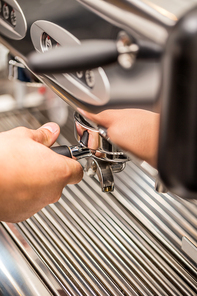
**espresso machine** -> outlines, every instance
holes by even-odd
[[[167,295],[196,295],[196,257],[197,251],[196,238],[197,158],[196,154],[197,140],[196,98],[197,94],[196,82],[197,64],[197,0],[191,0],[45,0],[0,0],[0,41],[9,51],[9,77],[30,84],[44,84],[67,104],[74,114],[73,116],[75,144],[65,140],[65,134],[61,136],[59,144],[51,149],[60,154],[79,160],[87,173],[80,184],[66,187],[59,202],[48,206],[26,221],[13,225],[9,223],[0,223],[0,294],[7,295],[70,295],[74,296],[99,295]],[[119,110],[129,108],[142,109],[160,114],[160,122],[157,165],[157,171],[142,160],[116,146],[108,137],[107,130],[84,117],[80,110],[96,113],[113,109]],[[34,118],[35,110],[21,110],[13,114],[0,114],[0,130],[11,128],[21,122],[32,128],[39,128],[39,121],[44,122],[45,118],[42,112]],[[19,122],[20,111],[23,117]]]
[[[152,1],[150,5],[145,1],[85,1],[78,1],[86,7],[108,21],[106,32],[102,37],[77,36],[75,32],[48,20],[37,20],[32,23],[27,34],[26,22],[23,13],[16,3],[2,3],[2,14],[6,14],[6,9],[13,7],[16,13],[9,16],[5,25],[5,18],[1,20],[1,33],[9,39],[9,46],[14,45],[15,50],[13,52],[16,63],[30,71],[28,75],[45,83],[76,110],[79,108],[98,113],[103,110],[129,108],[147,109],[161,114],[158,154],[158,172],[164,188],[186,199],[196,199],[196,185],[197,167],[195,150],[196,144],[196,135],[195,104],[196,100],[195,83],[195,54],[196,50],[195,39],[195,1],[164,3],[159,4]],[[87,147],[94,156],[93,150],[106,154],[102,159],[102,165],[116,171],[121,171],[128,157],[111,143],[107,144],[106,131],[94,126],[99,142],[108,147],[106,151],[103,147]],[[27,38],[31,39],[31,44],[17,52],[17,47],[21,47]],[[113,181],[110,186],[106,185],[106,191],[113,188]],[[109,34],[111,23],[113,30]],[[124,160],[120,166],[120,158]],[[105,31],[106,22],[102,30]],[[77,116],[78,120],[83,117]],[[101,188],[105,191],[105,186]]]

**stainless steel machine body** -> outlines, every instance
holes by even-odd
[[[0,292],[4,295],[95,295],[196,295],[196,208],[196,203],[184,200],[170,194],[157,194],[154,189],[154,180],[133,163],[129,162],[125,170],[115,176],[115,189],[113,193],[102,193],[97,179],[86,176],[80,184],[66,187],[59,202],[46,208],[26,221],[18,224],[1,223],[0,232]],[[48,120],[41,111],[34,110],[33,114],[26,110],[3,114],[0,114],[0,131],[6,130],[21,125],[35,129]],[[59,144],[69,145],[73,138],[73,126],[71,113],[69,123],[62,130]]]
[[[93,178],[85,176],[81,184],[66,187],[59,202],[44,209],[26,221],[14,225],[7,223],[0,223],[0,295],[104,295],[197,295],[196,267],[197,207],[196,201],[186,201],[175,195],[158,193],[154,190],[155,180],[148,175],[135,163],[129,161],[123,172],[124,161],[119,162],[124,153],[111,147],[111,151],[101,150],[103,140],[107,138],[102,128],[96,130],[85,126],[85,130],[94,131],[99,137],[99,150],[93,159],[89,159],[87,170]],[[0,40],[10,51],[10,69],[16,78],[29,82],[43,82],[71,106],[75,110],[79,107],[94,112],[114,108],[141,108],[158,111],[162,104],[161,98],[163,95],[168,103],[169,94],[175,94],[177,100],[177,88],[168,88],[168,80],[163,81],[163,74],[168,77],[167,73],[177,74],[177,69],[174,62],[176,57],[179,62],[196,48],[193,36],[189,36],[189,50],[185,53],[185,34],[181,39],[180,56],[176,56],[176,42],[191,16],[194,37],[196,33],[196,23],[191,11],[195,13],[196,1],[173,0],[169,1],[125,0],[33,0],[0,0]],[[33,52],[47,54],[56,49],[60,52],[59,47],[76,49],[83,45],[83,41],[96,40],[109,41],[118,46],[115,55],[118,61],[108,64],[104,60],[102,67],[65,72],[35,73],[30,69],[29,54]],[[31,128],[37,128],[48,120],[42,110],[32,109],[0,114],[0,132],[21,125]],[[160,167],[164,168],[163,178],[170,189],[174,189],[173,176],[177,173],[173,168],[182,173],[187,172],[174,163],[178,141],[173,154],[168,154],[168,134],[164,132],[160,160],[168,159],[164,166],[162,160]],[[58,144],[71,146],[75,143],[72,114],[69,117],[68,126],[62,129]],[[195,126],[195,117],[192,112],[192,123],[188,120],[190,113],[185,118],[181,112],[177,122],[187,123],[183,127],[186,135],[191,126]],[[174,112],[170,118],[164,105],[164,119],[168,119],[163,126],[173,125]],[[195,177],[196,159],[189,158],[190,174]],[[185,198],[194,196],[190,184],[184,194]],[[100,184],[109,192],[115,182],[116,186],[112,193],[101,193]],[[170,160],[172,165],[170,173],[165,169]],[[185,184],[185,179],[182,175],[177,185]],[[189,54],[189,66],[196,55]],[[187,100],[195,108],[193,97]],[[193,76],[191,74],[192,87],[195,91]],[[81,139],[79,130],[77,135],[80,145]],[[191,138],[183,138],[182,145]],[[112,178],[112,172],[120,172]],[[195,73],[196,62],[191,71]],[[85,145],[92,150],[96,147]],[[77,122],[84,127],[78,117]],[[185,88],[179,92],[185,94]],[[195,129],[191,129],[193,137]],[[182,74],[184,69],[179,68]],[[172,90],[166,93],[166,89]]]

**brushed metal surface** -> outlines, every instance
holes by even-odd
[[[135,1],[137,0],[125,0],[127,1],[120,0],[116,1],[110,0],[77,0],[81,3],[106,19],[128,31],[135,35],[136,37],[143,36],[157,43],[164,45],[168,36],[168,33],[171,29],[181,17],[184,13],[193,7],[197,4],[197,0],[190,0],[186,1],[182,0],[176,0],[166,1],[162,0],[158,1],[154,0],[153,1],[145,0]]]
[[[0,16],[0,33],[7,37],[15,40],[19,40],[25,37],[27,30],[27,26],[26,19],[23,12],[21,8],[16,0],[6,0],[5,3],[10,5],[13,9],[15,13],[16,19],[16,23],[14,27],[11,23],[10,23],[2,16]]]
[[[44,295],[48,296],[52,295],[49,290],[45,286],[43,282],[42,282],[37,274],[32,268],[28,261],[26,259],[21,253],[1,224],[0,225],[0,285],[0,295],[7,295],[12,296],[16,295],[27,296],[35,296],[33,295],[39,296]]]
[[[21,251],[28,259],[35,271],[42,279],[46,286],[56,295],[117,295],[192,295],[196,295],[197,282],[196,277],[197,270],[195,262],[182,250],[182,236],[186,237],[195,244],[197,234],[196,229],[197,221],[196,213],[197,209],[195,203],[186,201],[170,194],[157,194],[154,189],[154,180],[144,173],[141,168],[130,162],[124,171],[115,176],[115,191],[111,194],[101,193],[98,181],[85,175],[83,180],[77,185],[69,185],[63,191],[62,197],[56,204],[50,205],[26,221],[12,226],[4,224],[11,237],[20,247]],[[46,121],[45,113],[33,109],[33,115],[27,110],[14,113],[0,114],[0,131],[20,125],[36,128]],[[73,137],[72,116],[70,115],[69,124],[62,128],[61,135],[59,139],[59,144],[69,144]]]

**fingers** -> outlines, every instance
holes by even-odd
[[[32,130],[32,135],[31,137],[33,140],[46,146],[49,147],[56,141],[59,135],[60,131],[60,130],[59,126],[55,123],[49,122],[44,125],[37,130]]]
[[[67,178],[66,181],[67,184],[76,184],[80,182],[82,180],[83,176],[83,169],[81,165],[78,161],[71,159],[67,158],[67,160],[66,161],[69,168],[70,173]]]
[[[82,180],[83,176],[83,169],[81,165],[78,161],[68,157],[60,155],[52,151],[50,151],[50,156],[51,154],[50,161],[50,167],[52,167],[52,173],[49,177],[49,173],[47,177],[47,178],[51,178],[55,185],[56,187],[57,183],[61,184],[61,189],[62,189],[68,184],[76,184],[80,182]]]
[[[90,113],[81,109],[78,108],[78,111],[84,116],[88,119],[99,125],[103,125],[102,126],[107,128],[111,125],[114,120],[115,116],[116,116],[118,111],[116,110],[109,110],[103,111],[97,114]]]
[[[87,112],[80,109],[79,112],[84,116],[95,123],[104,127],[107,129],[107,134],[111,141],[124,150],[130,152],[140,158],[150,163],[151,165],[156,166],[158,143],[159,131],[160,115],[146,110],[138,109],[107,110],[97,114],[92,114]]]
[[[39,144],[35,143],[35,145],[39,145],[41,153],[39,152],[41,156],[41,161],[43,161],[43,169],[47,167],[48,172],[46,176],[47,179],[51,178],[55,183],[57,182],[61,182],[64,188],[67,184],[75,184],[79,182],[80,182],[83,177],[83,169],[80,163],[76,160],[59,154],[55,152],[51,149]],[[50,175],[49,177],[49,173],[50,171]]]
[[[32,154],[31,160],[29,160],[29,155],[27,158],[28,165],[32,167],[35,172],[35,167],[39,168],[39,171],[42,170],[47,172],[46,179],[56,180],[56,182],[60,182],[65,185],[70,184],[78,183],[82,179],[83,175],[83,170],[81,166],[78,162],[74,160],[58,154],[47,148],[51,146],[57,139],[59,135],[60,131],[59,126],[55,123],[50,122],[45,124],[37,130],[31,130],[23,127],[19,127],[10,131],[4,134],[8,136],[9,140],[14,138],[15,140],[20,138],[20,141],[17,141],[17,143],[23,143],[23,144],[19,152],[23,153],[23,159],[26,155],[24,151],[28,150],[28,155]],[[29,142],[28,139],[32,139],[34,142],[34,144]],[[34,157],[35,161],[32,161]],[[36,166],[33,165],[36,164]]]

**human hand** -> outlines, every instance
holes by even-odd
[[[110,140],[124,150],[130,152],[135,155],[139,158],[146,161],[150,164],[155,167],[157,166],[157,155],[158,143],[159,125],[160,115],[149,111],[138,109],[107,110],[100,113],[96,114],[89,113],[83,110],[79,109],[78,111],[84,116],[97,124],[102,126],[106,128],[108,136]]]
[[[48,123],[37,130],[32,130],[22,127],[17,128],[9,131],[0,133],[0,161],[1,165],[0,176],[0,221],[11,222],[17,222],[25,220],[37,212],[50,203],[55,203],[61,196],[63,188],[68,184],[78,183],[81,179],[83,175],[83,171],[81,165],[75,160],[57,154],[48,148],[56,141],[60,131],[58,125],[54,123]]]

